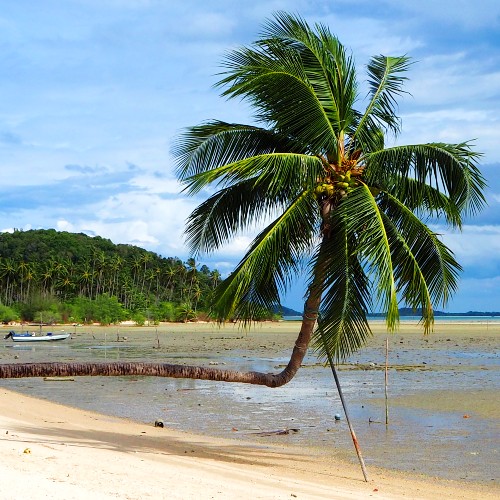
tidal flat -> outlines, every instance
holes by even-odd
[[[381,467],[443,478],[479,482],[496,486],[498,481],[500,437],[500,369],[499,356],[500,322],[484,320],[469,322],[436,322],[433,334],[423,337],[421,328],[414,322],[402,322],[397,334],[387,334],[382,321],[372,322],[374,335],[363,349],[337,366],[352,422],[368,468]],[[65,381],[34,379],[1,380],[1,387],[79,408],[152,424],[160,419],[166,427],[213,436],[250,441],[261,447],[269,443],[307,448],[311,454],[324,456],[326,461],[338,458],[356,462],[351,438],[330,369],[310,351],[294,380],[284,387],[275,389],[255,386],[205,381],[143,377],[78,377]],[[154,361],[266,372],[279,371],[286,364],[300,326],[299,322],[284,321],[277,323],[261,323],[246,331],[233,323],[222,328],[209,323],[166,324],[146,327],[124,326],[57,326],[52,330],[72,332],[71,339],[62,342],[15,345],[10,339],[1,341],[0,362],[107,361]],[[389,342],[389,371],[388,400],[389,424],[385,424],[384,371],[386,338]],[[5,335],[10,328],[4,327],[0,332]],[[273,433],[284,430],[290,433]]]

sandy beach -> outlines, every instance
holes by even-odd
[[[390,470],[368,463],[369,483],[364,482],[359,466],[331,441],[331,436],[345,438],[345,428],[337,433],[315,424],[314,433],[304,441],[253,438],[247,433],[240,437],[230,432],[231,414],[240,411],[234,395],[202,386],[183,385],[167,386],[169,398],[161,401],[162,406],[173,405],[164,412],[165,428],[156,428],[148,417],[159,413],[155,406],[144,419],[136,406],[150,404],[151,394],[141,401],[140,396],[144,389],[140,380],[132,382],[90,379],[51,384],[35,378],[15,381],[2,380],[0,392],[0,450],[4,464],[0,486],[0,497],[7,499],[23,497],[68,499],[109,498],[247,499],[332,498],[494,499],[500,496],[496,481],[469,482],[439,478],[414,472]],[[462,426],[485,421],[498,423],[494,385],[488,387],[488,380],[497,381],[499,325],[477,324],[473,325],[438,325],[433,336],[424,339],[414,325],[402,325],[402,331],[391,338],[394,379],[397,374],[403,387],[409,383],[404,376],[447,377],[441,387],[400,394],[391,400],[393,413],[415,409],[433,413],[445,409],[445,417],[456,416]],[[70,344],[57,350],[46,348],[15,350],[5,341],[0,362],[20,362],[52,360],[56,357],[79,359],[98,355],[99,359],[128,356],[137,359],[166,358],[168,362],[239,365],[244,357],[252,365],[266,359],[271,368],[279,369],[279,359],[285,356],[296,331],[295,325],[281,323],[260,325],[252,334],[230,329],[219,330],[210,325],[171,325],[157,329],[114,327],[75,331]],[[373,343],[343,367],[341,372],[344,379],[359,372],[358,367],[375,359],[368,374],[376,373],[383,326],[377,325]],[[126,412],[117,411],[116,399],[108,414],[97,413],[70,399],[69,391],[77,398],[99,400],[101,388],[127,401]],[[478,363],[445,364],[452,345],[466,355],[464,359],[476,359],[477,352],[493,352]],[[472,376],[486,377],[484,387],[457,386],[451,393],[448,375],[459,381],[462,371],[466,382]],[[249,413],[253,424],[258,416],[249,405],[258,397],[245,386],[241,413]],[[224,437],[200,426],[202,414],[224,429]],[[303,372],[313,375],[317,362],[311,356]],[[191,426],[177,421],[183,413],[187,416],[197,415]],[[407,456],[422,445],[412,436]],[[380,397],[367,390],[373,399],[370,411],[380,406]],[[368,457],[374,448],[372,443],[363,442]],[[179,400],[185,401],[176,414],[173,408]],[[276,418],[277,406],[264,419]],[[58,399],[80,409],[54,403]],[[452,455],[455,444],[451,439],[448,452]],[[357,424],[362,435],[364,431],[361,419]],[[323,446],[311,446],[311,438]],[[46,399],[34,398],[25,394],[31,393]],[[208,401],[219,401],[212,409]],[[302,421],[303,430],[306,437],[307,425]],[[471,418],[463,420],[465,410]],[[88,408],[105,408],[89,404]],[[477,460],[485,460],[478,452]],[[424,457],[432,464],[432,456]],[[277,423],[267,423],[269,429]]]
[[[366,498],[459,499],[497,499],[499,491],[483,486],[426,478],[373,469],[368,484],[363,481],[358,468],[343,462],[325,463],[322,459],[288,447],[251,445],[229,440],[211,438],[155,427],[75,409],[1,390],[0,430],[2,437],[0,444],[3,467],[0,495],[2,499],[27,498],[87,499],[115,498],[126,499],[161,498],[186,499],[290,499],[362,499]]]

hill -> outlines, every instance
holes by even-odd
[[[279,306],[281,307],[275,309],[274,312],[285,317],[294,316],[302,316],[302,312],[283,306]]]
[[[100,322],[112,322],[124,319],[167,321],[207,318],[213,291],[221,280],[220,272],[201,266],[192,258],[184,262],[176,257],[163,257],[153,252],[131,245],[115,244],[109,240],[80,233],[59,232],[53,229],[41,230],[17,231],[10,233],[0,233],[0,321],[15,314],[10,311],[5,312],[5,307],[11,308],[21,319],[28,321],[55,320],[85,322],[101,317]],[[271,318],[277,313],[265,312],[254,320]],[[283,306],[281,314],[301,314]]]
[[[170,309],[183,308],[187,317],[192,317],[200,310],[206,309],[213,289],[221,279],[217,270],[211,270],[206,266],[199,267],[193,258],[184,263],[177,257],[165,258],[157,254],[132,245],[115,244],[104,238],[66,232],[51,230],[16,231],[0,234],[0,304],[14,308],[24,320],[33,320],[37,311],[43,310],[46,316],[50,309],[55,310],[64,319],[70,316],[75,317],[74,305],[85,301],[108,300],[107,307],[117,308],[108,299],[112,298],[130,314],[156,315],[161,320],[168,314],[158,312],[162,304],[171,304]],[[87,304],[83,309],[81,320],[89,319],[94,315]]]
[[[500,312],[482,312],[478,311],[458,312],[452,312],[454,313],[439,311],[434,311],[434,317],[451,316],[460,317],[464,316],[479,317],[495,317],[500,316]],[[421,316],[423,310],[419,309],[405,308],[400,308],[399,313],[400,317],[417,316]],[[384,313],[372,313],[368,316],[373,317],[385,317]]]

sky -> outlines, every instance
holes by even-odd
[[[251,110],[241,101],[227,101],[214,86],[226,52],[257,40],[263,23],[279,10],[299,14],[310,23],[325,23],[354,54],[361,82],[369,59],[373,55],[408,55],[414,60],[405,89],[411,93],[400,100],[399,111],[403,131],[396,143],[451,142],[473,141],[474,149],[482,153],[480,168],[487,180],[487,208],[466,222],[461,232],[451,232],[446,226],[433,225],[463,266],[458,292],[443,310],[454,312],[500,310],[500,4],[497,0],[377,0],[253,0],[247,3],[230,0],[43,0],[18,0],[0,3],[0,232],[48,228],[104,237],[112,241],[136,245],[166,257],[189,258],[183,235],[186,217],[206,195],[187,199],[176,179],[171,147],[183,128],[211,119],[252,124]],[[253,236],[244,233],[216,254],[196,256],[198,261],[226,275],[235,267]],[[300,278],[283,300],[283,304],[302,311],[304,289]]]

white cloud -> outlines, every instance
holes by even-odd
[[[73,232],[75,232],[75,228],[73,224],[64,219],[61,219],[56,222],[56,229],[60,231]]]
[[[480,268],[500,262],[500,225],[486,225],[482,226],[464,225],[462,232],[450,232],[443,228],[436,228],[435,231],[441,234],[444,241],[454,252],[459,262],[466,266],[476,266]]]
[[[163,178],[157,175],[146,174],[138,176],[131,180],[130,184],[135,187],[146,190],[152,194],[175,194],[177,195],[181,192],[182,188],[181,184],[176,179],[170,178]]]
[[[236,21],[233,17],[214,12],[199,12],[191,15],[188,23],[182,27],[183,35],[194,35],[197,37],[221,37],[230,34],[236,26]]]

